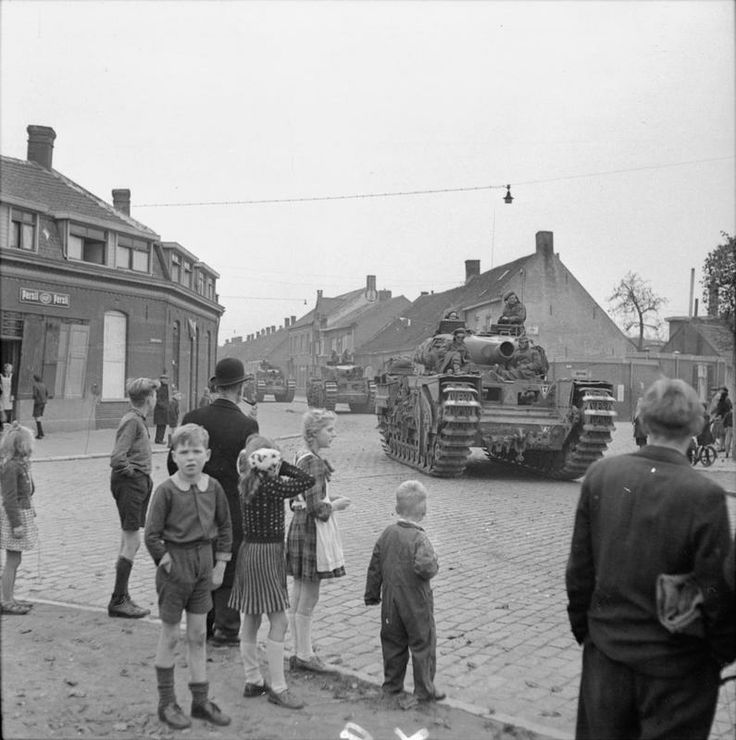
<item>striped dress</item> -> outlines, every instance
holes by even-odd
[[[233,584],[229,606],[245,614],[258,615],[288,610],[289,606],[284,553],[285,514],[284,499],[296,497],[314,485],[314,478],[296,467],[284,461],[281,465],[278,478],[264,478],[253,498],[247,503],[242,492],[240,497],[244,537],[238,553]]]
[[[312,581],[340,577],[346,575],[344,565],[330,571],[317,571],[317,537],[315,519],[327,521],[332,513],[332,506],[324,500],[327,488],[327,472],[323,459],[313,453],[300,453],[297,465],[314,477],[315,483],[304,496],[306,507],[299,508],[293,507],[293,514],[287,537],[286,567],[287,573],[297,579]]]

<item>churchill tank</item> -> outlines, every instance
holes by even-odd
[[[424,341],[411,357],[392,358],[376,379],[376,413],[384,450],[389,457],[435,477],[462,477],[473,447],[482,449],[490,460],[526,469],[551,479],[570,480],[581,477],[592,463],[603,456],[611,439],[615,417],[613,387],[608,381],[570,378],[548,380],[546,356],[541,347],[528,341],[521,327],[492,326],[489,332],[467,335],[459,363],[451,358],[455,349],[451,327],[442,326],[436,335]],[[520,360],[530,353],[536,359],[531,364]]]

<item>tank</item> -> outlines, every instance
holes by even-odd
[[[334,410],[337,403],[348,404],[352,413],[375,413],[375,382],[371,379],[364,377],[364,371],[362,367],[351,363],[345,364],[341,363],[333,364],[326,363],[319,366],[315,375],[309,379],[307,387],[307,402],[310,407],[323,408]]]
[[[459,370],[445,367],[452,337],[441,324],[440,333],[420,344],[413,356],[391,359],[376,380],[376,412],[384,449],[389,457],[433,476],[458,477],[464,473],[472,448],[482,448],[489,459],[529,470],[546,477],[561,480],[571,480],[582,476],[593,462],[602,457],[610,441],[615,417],[612,385],[605,381],[568,378],[551,381],[546,378],[547,365],[545,353],[539,345],[531,344],[539,361],[535,366],[515,366],[514,359],[519,357],[520,331],[517,327],[492,327],[489,333],[468,335],[465,342],[469,357]]]
[[[280,368],[271,364],[264,360],[258,363],[250,369],[254,376],[255,388],[255,400],[262,403],[267,395],[273,396],[275,402],[285,402],[290,403],[294,398],[296,386],[296,381],[291,378],[287,378]]]

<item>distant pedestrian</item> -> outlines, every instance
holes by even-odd
[[[209,387],[205,387],[202,394],[199,399],[198,404],[198,408],[203,408],[209,406],[212,400],[212,395],[210,391]]]
[[[36,439],[43,439],[45,435],[42,424],[42,420],[49,395],[46,386],[43,382],[42,377],[34,373],[33,378],[33,386],[32,390],[34,403],[33,406],[32,417],[35,422],[37,431]]]
[[[13,365],[9,363],[5,363],[2,372],[0,375],[0,412],[2,416],[2,422],[10,424],[14,419],[15,383],[15,378],[13,372]]]
[[[303,415],[303,436],[307,449],[298,453],[296,465],[314,478],[315,485],[304,494],[304,501],[291,501],[293,514],[287,537],[287,573],[293,577],[292,613],[295,654],[292,663],[295,667],[322,673],[328,670],[319,657],[314,653],[311,636],[313,611],[319,599],[320,585],[322,580],[345,576],[344,560],[334,512],[346,509],[350,503],[350,498],[328,495],[328,482],[335,469],[319,453],[329,447],[336,435],[335,426],[336,415],[331,411],[312,408]]]
[[[434,684],[436,664],[436,631],[434,618],[433,595],[430,580],[438,573],[439,564],[431,543],[420,523],[425,518],[427,509],[427,492],[421,482],[410,480],[401,484],[396,491],[396,512],[399,519],[385,529],[375,545],[368,569],[364,599],[366,605],[381,604],[381,642],[384,672],[383,691],[387,694],[399,694],[403,691],[408,659],[411,651],[415,699],[421,702],[439,701],[445,698],[445,694],[437,690]]]
[[[286,611],[289,607],[284,543],[285,523],[284,499],[297,497],[314,485],[314,478],[296,467],[282,460],[280,452],[269,439],[253,434],[238,459],[239,485],[243,518],[243,540],[238,555],[230,605],[241,612],[240,648],[245,674],[244,697],[255,697],[267,692],[269,701],[280,706],[297,709],[305,703],[288,689],[284,673],[284,643],[288,622]],[[261,674],[257,654],[257,636],[263,614],[267,614],[270,624],[266,649],[270,682],[266,685]]]
[[[239,501],[237,459],[250,435],[259,432],[258,424],[254,419],[246,417],[237,406],[246,377],[243,363],[236,358],[224,358],[217,363],[211,386],[216,389],[217,397],[209,406],[195,409],[184,415],[182,422],[199,424],[209,432],[211,456],[203,472],[214,477],[222,486],[226,495],[230,511],[233,535],[232,558],[227,564],[222,585],[213,592],[214,607],[207,619],[208,635],[215,646],[239,646],[240,613],[229,605],[235,570],[235,561],[242,539],[242,516]],[[176,470],[169,455],[168,467],[170,474]]]
[[[229,509],[224,491],[215,479],[203,473],[204,466],[210,456],[209,436],[202,426],[187,424],[176,429],[172,437],[172,455],[177,471],[156,488],[145,526],[145,543],[157,567],[156,581],[161,629],[155,660],[159,698],[158,717],[175,729],[186,729],[192,723],[177,703],[174,686],[174,671],[182,611],[186,612],[187,661],[190,675],[189,687],[192,694],[191,716],[219,726],[230,725],[230,720],[209,697],[209,684],[207,679],[206,618],[212,606],[211,590],[222,583],[226,563],[231,557],[232,533]]]
[[[642,425],[648,434],[648,444],[637,452],[606,458],[591,465],[584,480],[577,509],[566,575],[569,619],[574,636],[583,649],[576,735],[578,739],[688,738],[707,739],[716,708],[720,667],[736,658],[736,607],[733,590],[724,580],[724,560],[732,542],[724,489],[691,468],[686,457],[687,446],[703,424],[702,407],[694,389],[681,380],[659,379],[645,392],[640,408]]]
[[[14,597],[14,588],[17,571],[24,551],[37,547],[38,533],[32,501],[34,486],[30,470],[30,461],[33,449],[33,435],[31,430],[14,422],[4,432],[0,441],[0,486],[2,494],[2,505],[0,509],[0,547],[6,551],[5,565],[2,572],[0,610],[1,614],[18,615],[26,615],[33,605],[28,602],[16,601]]]
[[[725,440],[726,432],[725,419],[729,411],[732,411],[733,405],[728,395],[728,390],[725,386],[719,389],[718,393],[714,399],[711,408],[711,413],[713,434],[718,450],[722,452],[726,450]]]
[[[155,438],[154,442],[157,444],[165,444],[165,435],[168,422],[170,394],[168,374],[161,374],[159,381],[160,383],[157,393],[156,403],[153,414],[153,422],[155,426]]]
[[[117,505],[121,526],[121,543],[116,566],[115,587],[107,609],[109,617],[140,618],[150,614],[150,610],[137,606],[128,593],[128,583],[135,556],[140,546],[140,529],[144,526],[146,514],[152,488],[152,455],[150,435],[146,418],[155,407],[158,381],[147,378],[139,378],[130,382],[127,391],[131,406],[123,416],[117,428],[114,447],[110,461],[111,469],[111,491]]]
[[[168,437],[168,444],[171,445],[172,436],[174,431],[179,426],[180,402],[182,396],[180,392],[174,389],[169,402],[167,418],[167,425],[169,430]]]
[[[727,412],[724,418],[725,442],[724,440],[725,456],[726,458],[733,454],[734,441],[733,420],[733,408],[730,408]]]

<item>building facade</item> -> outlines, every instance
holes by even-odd
[[[55,132],[46,126],[28,126],[28,160],[2,156],[0,190],[0,361],[13,363],[16,380],[15,412],[22,422],[31,420],[33,374],[41,375],[52,397],[44,413],[47,430],[115,426],[127,405],[125,390],[127,379],[144,376],[157,378],[165,372],[182,394],[182,411],[194,406],[216,362],[218,325],[223,309],[217,301],[216,282],[219,275],[176,242],[162,242],[156,232],[130,217],[130,190],[113,190],[113,204],[108,204],[51,167]]]

